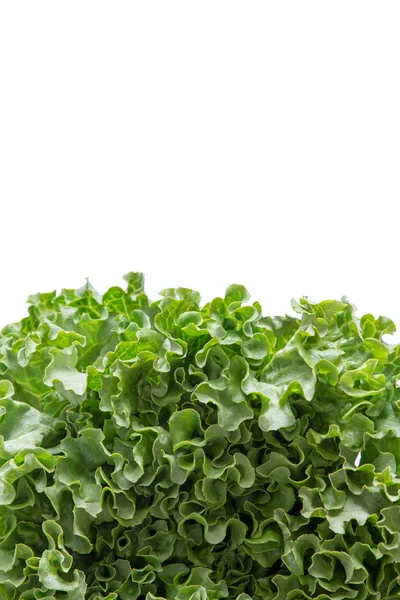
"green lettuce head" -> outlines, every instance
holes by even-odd
[[[201,306],[199,293],[185,288],[163,290],[161,299],[151,303],[144,291],[144,276],[138,272],[125,275],[126,288],[111,287],[102,297],[87,283],[83,288],[30,296],[28,317],[0,332],[0,598],[7,600],[311,600],[387,600],[400,597],[400,347],[383,342],[382,336],[396,330],[392,320],[368,314],[359,319],[349,301],[292,302],[298,317],[263,317],[259,303],[250,304],[248,291],[241,285],[231,285],[224,296]]]

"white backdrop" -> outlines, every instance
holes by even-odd
[[[24,316],[28,293],[82,285],[87,275],[100,291],[119,283],[126,270],[145,270],[148,292],[154,297],[161,288],[179,285],[198,288],[206,299],[219,294],[232,282],[244,283],[268,313],[290,312],[290,297],[304,295],[316,300],[347,295],[361,311],[391,316],[400,327],[399,277],[400,105],[400,5],[397,1],[274,2],[176,1],[162,2],[45,1],[0,3],[0,184],[1,218],[0,326]]]

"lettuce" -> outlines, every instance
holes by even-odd
[[[7,600],[213,600],[388,599],[400,597],[400,347],[382,340],[396,328],[389,319],[368,314],[359,319],[348,300],[313,303],[304,298],[292,305],[298,316],[263,317],[259,303],[250,304],[248,291],[241,285],[231,285],[224,296],[202,306],[198,292],[184,288],[163,290],[160,301],[151,302],[144,291],[144,276],[138,272],[125,275],[126,288],[112,287],[101,297],[88,283],[82,288],[30,296],[28,317],[3,329],[0,335],[0,598]]]

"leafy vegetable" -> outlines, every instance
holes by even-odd
[[[264,317],[257,302],[251,304],[244,286],[231,285],[224,296],[201,306],[199,293],[185,288],[163,290],[161,300],[150,302],[144,291],[143,274],[126,274],[127,290],[113,286],[101,298],[89,284],[80,289],[31,296],[28,317],[1,330],[0,341],[0,598],[7,600],[131,600],[139,599],[214,600],[387,599],[400,598],[400,347],[383,342],[382,335],[394,332],[394,323],[385,317],[355,316],[354,307],[345,300],[313,303],[304,298],[292,304],[300,317]]]

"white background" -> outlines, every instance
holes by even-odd
[[[264,306],[265,313],[289,313],[291,296],[307,295],[314,301],[346,295],[361,311],[391,316],[400,327],[399,277],[400,105],[400,5],[397,1],[273,2],[200,1],[102,2],[7,1],[0,4],[0,244],[0,326],[24,316],[26,298],[30,293],[83,285],[86,275],[100,291],[122,283],[121,277],[127,270],[145,270],[148,292],[155,298],[160,288],[180,285],[200,289],[205,300],[222,293],[230,282],[243,283]]]

